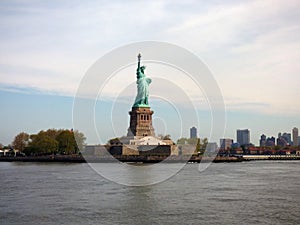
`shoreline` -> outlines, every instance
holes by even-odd
[[[38,156],[6,157],[0,157],[0,162],[59,162],[82,163],[107,163],[116,162],[141,163],[157,163],[163,161],[167,163],[178,163],[187,162],[196,163],[200,163],[200,161],[226,162],[240,162],[244,160],[240,157],[219,157],[219,156],[214,159],[210,158],[204,159],[198,156],[172,156],[166,160],[164,160],[168,157],[162,156],[119,156],[121,155],[116,156],[96,157],[97,156],[89,157],[84,157],[80,155],[50,155],[46,156]]]
[[[156,163],[164,161],[166,163],[183,163],[181,162],[198,163],[207,161],[209,162],[213,161],[214,163],[235,162],[240,162],[258,160],[300,160],[300,155],[285,156],[287,155],[265,155],[267,156],[259,155],[255,156],[251,155],[237,156],[218,156],[214,159],[210,158],[204,158],[200,156],[171,156],[165,161],[166,157],[156,156],[121,156],[95,157],[84,157],[80,155],[49,155],[47,156],[19,156],[15,157],[11,156],[7,157],[0,157],[0,162],[58,162],[81,163],[108,163],[115,162],[142,163]]]

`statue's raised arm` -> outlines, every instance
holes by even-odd
[[[137,57],[138,57],[138,65],[136,73],[137,77],[138,80],[141,76],[141,68],[140,64],[141,54],[139,53]]]
[[[139,53],[137,57],[138,57],[138,66],[137,70],[141,69],[140,68],[140,64],[141,54]]]

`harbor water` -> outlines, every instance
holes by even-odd
[[[0,162],[0,185],[1,189],[0,202],[0,224],[7,225],[54,224],[164,224],[299,224],[300,212],[300,161],[296,161],[254,161],[238,163],[214,163],[203,172],[198,172],[198,164],[188,164],[174,176],[163,182],[154,185],[137,187],[121,185],[107,180],[99,175],[85,163],[56,163]],[[147,165],[132,166],[134,170]],[[107,167],[113,167],[114,164],[106,163]]]

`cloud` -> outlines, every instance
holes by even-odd
[[[214,73],[225,98],[228,108],[235,110],[243,109],[248,110],[252,109],[264,113],[277,113],[300,114],[300,101],[290,101],[300,97],[299,88],[300,80],[298,75],[300,70],[299,63],[300,58],[299,1],[265,1],[246,1],[238,3],[231,1],[218,3],[191,1],[183,3],[179,1],[162,1],[142,2],[134,1],[126,3],[105,1],[99,2],[89,1],[85,3],[64,1],[54,2],[38,2],[34,1],[24,4],[18,1],[1,2],[0,7],[0,27],[3,32],[0,38],[0,83],[5,86],[15,86],[19,88],[30,88],[62,95],[74,95],[82,77],[93,62],[111,49],[129,42],[153,39],[172,42],[191,50],[204,59]],[[190,88],[190,96],[202,98],[196,89]],[[113,98],[115,89],[107,89],[106,97]],[[184,89],[189,86],[178,80]],[[123,84],[115,84],[116,89]],[[235,98],[234,103],[230,100]]]
[[[300,70],[298,61],[300,60],[300,44],[299,40],[300,33],[298,21],[300,20],[300,16],[297,12],[299,11],[300,5],[298,1],[251,1],[238,4],[232,4],[224,3],[216,6],[212,6],[207,12],[196,15],[192,15],[184,21],[175,26],[169,28],[166,32],[167,35],[174,37],[172,40],[178,43],[184,43],[184,46],[191,49],[204,59],[213,71],[226,99],[239,97],[239,106],[248,110],[244,103],[250,102],[269,105],[267,107],[255,107],[251,110],[257,110],[263,113],[293,114],[295,115],[300,113],[300,102],[291,101],[291,99],[299,98],[299,88],[300,80],[298,74]],[[227,107],[231,109],[231,103],[226,100]]]

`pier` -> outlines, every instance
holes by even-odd
[[[300,155],[242,155],[243,159],[247,161],[254,160],[300,160]]]

